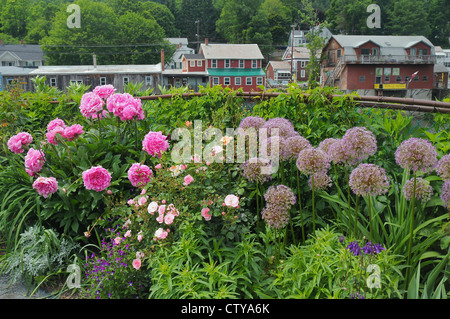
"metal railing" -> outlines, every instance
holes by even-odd
[[[383,55],[344,55],[339,58],[342,62],[347,63],[366,63],[368,64],[373,63],[394,64],[398,63],[403,64],[436,64],[436,55]]]

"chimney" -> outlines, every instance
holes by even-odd
[[[205,45],[208,45],[208,38],[205,38]]]
[[[164,49],[161,49],[161,70],[164,71],[165,59]]]
[[[97,68],[97,63],[96,54],[93,54],[93,63],[94,69]]]

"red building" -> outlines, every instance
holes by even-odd
[[[434,47],[430,41],[422,36],[374,36],[334,35],[329,39],[322,52],[322,67],[321,80],[323,86],[335,86],[346,93],[355,92],[361,95],[372,95],[410,97],[421,99],[431,99],[432,95],[434,74],[434,67],[436,60]]]

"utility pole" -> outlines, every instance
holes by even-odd
[[[199,26],[200,20],[197,19],[195,22],[196,25],[197,23],[197,31],[196,35],[197,41],[197,53],[199,53],[200,42],[199,39],[200,35],[199,34]]]
[[[296,24],[292,24],[291,27],[292,28],[291,35],[291,82],[293,82],[293,64],[294,46],[294,29],[296,26]]]

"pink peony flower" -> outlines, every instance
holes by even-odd
[[[106,188],[110,186],[111,178],[111,174],[105,169],[101,166],[97,166],[89,169],[83,172],[82,175],[84,186],[89,190],[102,191],[106,189]]]
[[[58,189],[58,184],[57,180],[53,177],[38,177],[34,182],[32,186],[38,191],[39,195],[41,195],[45,198],[46,198],[51,194],[55,193]]]
[[[134,97],[128,93],[122,93],[124,94],[117,93],[119,94],[114,94],[107,98],[107,107],[108,111],[113,113],[114,115],[119,117],[123,121],[127,120],[131,120],[135,118],[144,119],[144,113],[142,107],[141,100]]]
[[[113,85],[107,84],[109,85],[96,86],[93,91],[93,93],[97,94],[100,98],[106,99],[113,94],[114,94],[115,90],[116,90]]]
[[[55,118],[55,119],[49,122],[47,126],[47,131],[51,131],[57,127],[60,127],[65,128],[66,126],[64,120],[57,118]]]
[[[128,178],[134,187],[141,187],[146,185],[150,180],[152,176],[152,170],[146,165],[142,165],[138,163],[134,163],[130,168],[128,171]]]
[[[59,126],[58,126],[56,127],[50,131],[47,132],[46,135],[48,143],[55,145],[58,145],[56,138],[55,140],[56,134],[60,134],[62,137],[65,129],[63,127]]]
[[[42,150],[36,150],[32,148],[30,148],[27,153],[25,157],[25,169],[27,170],[28,174],[33,173],[38,173],[42,168],[45,162],[45,156]]]
[[[194,180],[194,178],[190,175],[188,175],[184,177],[184,181],[183,185],[186,186],[193,182]]]
[[[81,99],[79,108],[83,116],[87,118],[97,118],[99,113],[103,111],[103,107],[105,103],[103,99],[93,92],[88,92],[83,95]]]
[[[74,124],[74,125],[64,128],[63,133],[62,131],[62,136],[70,141],[72,141],[84,133],[83,126],[82,126],[78,124]]]
[[[8,146],[9,150],[16,154],[25,152],[24,151],[23,146],[27,146],[33,141],[32,137],[29,133],[25,132],[21,132],[16,135],[12,136],[8,141]]]
[[[236,196],[232,194],[228,195],[227,195],[224,200],[224,203],[226,206],[235,208],[239,206],[239,198]]]
[[[149,132],[144,138],[143,143],[142,141],[143,148],[149,155],[154,156],[158,156],[158,158],[161,158],[163,152],[164,152],[169,148],[169,144],[167,140],[167,137],[161,134],[163,133],[160,132]]]
[[[139,259],[134,259],[132,262],[133,268],[136,268],[134,269],[139,270],[141,266],[141,260]]]
[[[211,220],[212,215],[210,214],[209,213],[210,209],[209,211],[209,208],[203,208],[201,211],[201,216],[204,217],[205,220],[207,221]]]

